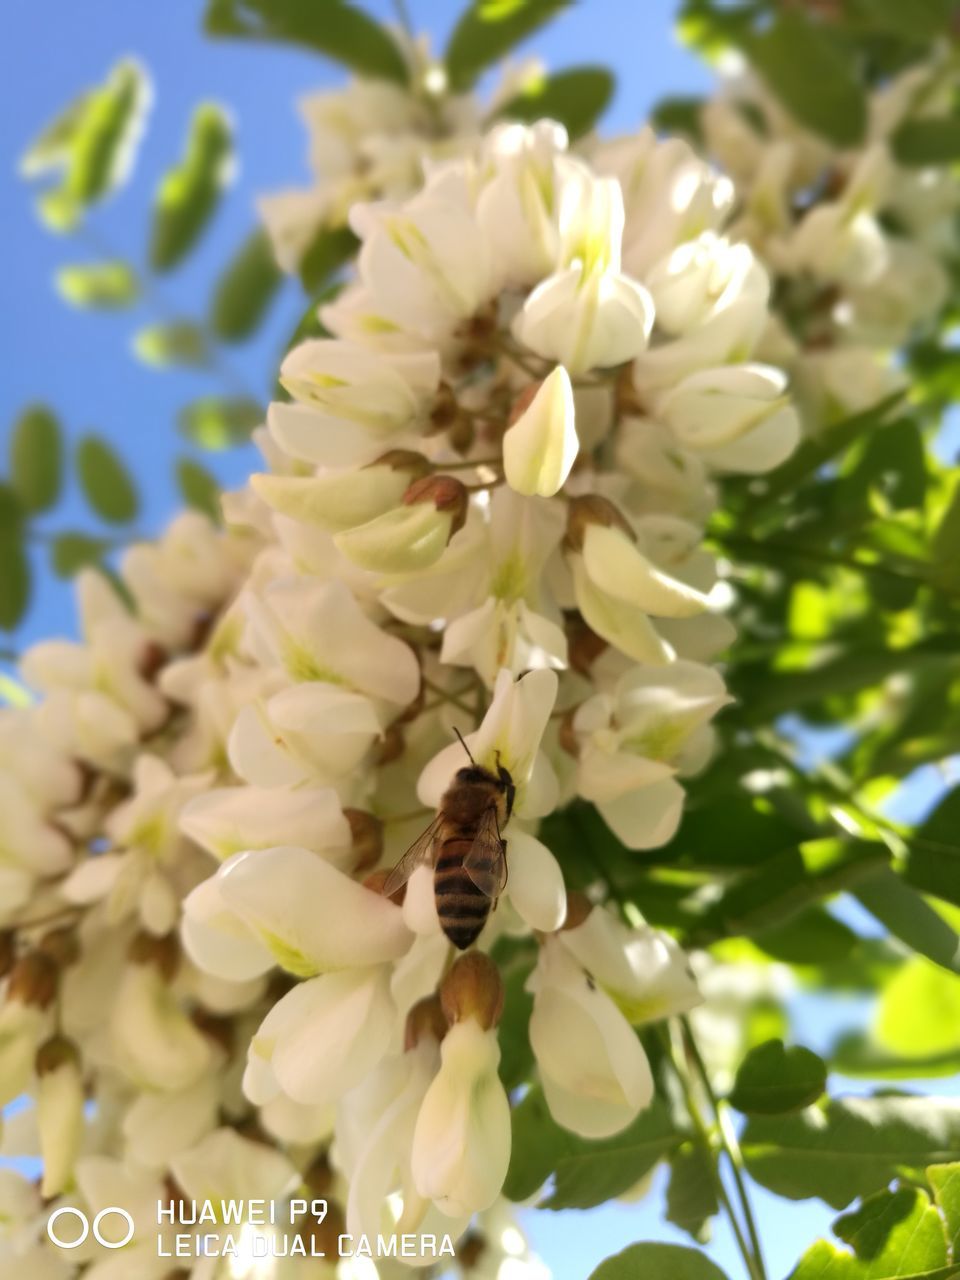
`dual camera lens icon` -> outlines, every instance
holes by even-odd
[[[77,1248],[86,1240],[92,1229],[94,1239],[103,1247],[109,1249],[120,1249],[132,1239],[134,1232],[134,1222],[129,1212],[119,1206],[108,1206],[100,1210],[93,1219],[92,1226],[86,1215],[78,1209],[70,1206],[63,1206],[52,1213],[48,1219],[46,1228],[49,1239],[60,1248],[67,1249]],[[105,1217],[116,1214],[126,1222],[126,1234],[120,1240],[112,1240],[103,1235],[101,1225]],[[66,1217],[76,1218],[80,1225],[80,1235],[74,1239],[62,1239],[55,1229],[56,1224]]]

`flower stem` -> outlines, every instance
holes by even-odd
[[[679,1083],[683,1097],[694,1131],[696,1140],[707,1157],[717,1199],[728,1218],[750,1280],[766,1280],[762,1263],[751,1247],[735,1212],[721,1175],[713,1137],[699,1106],[684,1058],[677,1050],[669,1028],[662,1025],[659,1029],[667,1056]]]
[[[680,1020],[686,1051],[694,1065],[705,1095],[716,1116],[718,1129],[723,1149],[729,1159],[741,1209],[751,1243],[755,1274],[759,1280],[766,1280],[766,1271],[759,1234],[743,1175],[744,1163],[736,1133],[730,1118],[728,1103],[717,1098],[689,1021],[686,1016],[681,1016]]]

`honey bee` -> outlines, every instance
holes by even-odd
[[[459,951],[468,948],[480,934],[507,881],[506,844],[501,835],[501,827],[510,819],[517,789],[509,771],[496,760],[496,773],[476,763],[459,732],[456,733],[471,763],[459,769],[442,798],[436,818],[406,852],[388,877],[382,892],[388,897],[397,891],[420,865],[431,865],[434,870],[434,894],[441,929]]]

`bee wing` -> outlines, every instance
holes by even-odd
[[[419,866],[432,862],[435,842],[443,818],[439,814],[407,850],[393,869],[387,879],[382,890],[383,895],[389,897],[402,887]]]
[[[502,893],[507,881],[507,868],[504,843],[499,831],[496,806],[492,805],[481,817],[473,844],[463,860],[463,867],[476,887],[488,897],[495,900]]]

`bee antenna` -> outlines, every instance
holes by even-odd
[[[476,767],[476,763],[459,729],[455,727],[454,732],[472,764]]]

